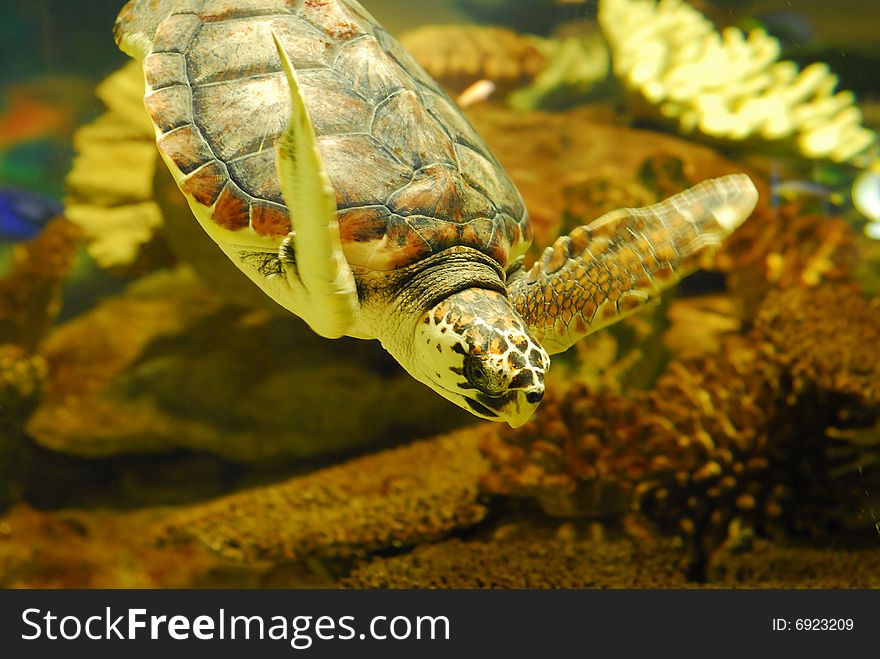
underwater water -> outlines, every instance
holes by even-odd
[[[363,0],[362,5],[413,56],[394,58],[415,99],[439,99],[419,66],[457,103],[521,194],[533,236],[524,267],[545,267],[561,293],[532,315],[576,324],[574,266],[554,270],[552,247],[559,236],[584,237],[577,228],[618,209],[648,207],[709,179],[745,172],[758,188],[757,208],[735,230],[674,238],[688,214],[724,217],[730,206],[699,196],[677,198],[668,225],[620,229],[606,258],[600,230],[579,262],[587,270],[604,258],[594,297],[638,276],[669,242],[682,252],[670,269],[695,272],[627,317],[614,296],[612,322],[553,357],[540,407],[520,428],[479,418],[484,407],[457,406],[408,374],[433,355],[402,365],[375,340],[321,338],[247,279],[201,228],[156,148],[156,131],[143,102],[144,69],[115,46],[112,29],[123,0],[0,2],[4,65],[0,78],[0,586],[7,587],[455,587],[877,587],[880,583],[880,129],[880,4],[869,0],[798,0]],[[440,156],[458,187],[427,186],[394,207],[399,215],[461,215],[465,192],[484,191],[496,207],[517,203],[498,169],[451,107],[414,116],[390,110],[389,144]],[[214,27],[221,59],[191,51],[189,77],[217,67],[218,104],[154,106],[154,121],[177,109],[213,140],[211,148],[255,140],[263,117],[283,129],[288,119],[237,89],[259,64]],[[373,102],[361,88],[344,99],[342,84],[387,85],[380,55],[367,53],[359,65],[325,60],[339,74],[307,100],[318,134],[355,132],[395,94]],[[363,206],[392,205],[397,184],[373,199],[396,159],[343,151],[324,153],[334,186]],[[315,2],[303,45],[335,53],[376,27],[347,2]],[[346,258],[366,239],[339,215]],[[525,226],[511,218],[504,245],[525,251]],[[516,310],[549,350],[553,331],[536,328],[525,303]],[[264,178],[264,200],[283,202],[272,166]],[[402,239],[386,258],[397,264],[420,248]],[[218,111],[242,97],[258,119]],[[259,235],[276,254],[286,229]],[[475,153],[485,170],[466,170],[463,153]],[[179,163],[195,154],[183,147],[167,157]],[[384,215],[377,235],[396,237]],[[447,244],[423,226],[427,245]],[[517,299],[512,277],[498,286]]]

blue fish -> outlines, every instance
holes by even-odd
[[[7,242],[17,242],[29,240],[37,236],[49,220],[60,215],[63,211],[63,205],[58,201],[40,194],[12,187],[0,187],[0,241]]]

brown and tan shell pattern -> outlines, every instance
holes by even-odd
[[[452,246],[465,245],[486,253],[503,266],[526,250],[532,234],[521,198],[491,152],[451,101],[390,35],[356,2],[349,0],[179,0],[172,14],[159,23],[150,53],[143,62],[148,91],[144,100],[157,128],[158,148],[181,170],[180,188],[209,209],[212,220],[249,244],[248,238],[286,236],[292,226],[276,177],[274,143],[289,119],[289,92],[270,33],[276,31],[296,69],[324,161],[336,193],[340,233],[349,263],[382,271],[402,267]]]

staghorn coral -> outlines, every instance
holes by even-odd
[[[198,541],[227,558],[248,562],[293,560],[311,556],[341,557],[439,539],[454,529],[474,525],[486,515],[486,509],[477,502],[478,480],[486,466],[477,449],[478,432],[467,430],[360,458],[275,485],[235,494],[216,501],[179,511],[161,524],[158,534],[168,542]]]
[[[62,287],[73,266],[80,240],[80,230],[66,219],[60,217],[51,220],[37,238],[14,247],[11,271],[0,280],[0,343],[10,342],[34,352],[43,339],[59,310]]]
[[[154,131],[143,105],[144,83],[140,63],[132,62],[110,76],[98,86],[97,95],[107,108],[106,112],[93,122],[79,129],[74,138],[74,146],[78,153],[66,181],[68,194],[65,203],[65,214],[84,231],[89,253],[100,266],[121,269],[137,269],[150,260],[167,263],[164,247],[156,244],[156,232],[163,223],[163,213],[153,197],[153,179],[157,170],[158,154],[154,141]]]
[[[777,61],[780,50],[779,42],[762,30],[752,30],[747,36],[732,26],[719,33],[701,13],[682,0],[600,0],[598,20],[611,47],[614,73],[637,99],[643,113],[676,125],[680,131],[726,142],[752,141],[787,147],[808,158],[851,161],[864,155],[876,140],[876,134],[862,126],[862,117],[851,92],[834,92],[838,81],[826,65],[817,62],[800,71],[794,62]]]
[[[436,545],[422,546],[403,556],[377,559],[356,569],[340,582],[347,588],[681,588],[687,584],[677,569],[679,554],[669,543],[655,543],[645,546],[626,541],[612,542],[597,542],[538,537],[533,539],[497,540],[490,542],[463,542],[455,539]]]

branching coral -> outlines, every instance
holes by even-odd
[[[98,87],[97,94],[109,110],[94,122],[79,129],[74,140],[77,155],[67,181],[66,215],[83,229],[91,256],[103,267],[127,267],[136,262],[163,222],[162,211],[153,197],[153,180],[158,160],[153,128],[143,105],[144,82],[140,63],[132,62],[108,78]]]
[[[179,512],[164,523],[159,533],[169,542],[197,540],[226,557],[247,562],[262,560],[291,560],[313,555],[336,557],[439,539],[454,529],[473,525],[484,517],[487,510],[477,502],[478,479],[486,468],[477,448],[477,435],[472,431],[463,431],[354,460],[276,485],[252,490]]]
[[[488,80],[494,84],[494,93],[500,96],[513,92],[507,99],[519,111],[570,106],[584,98],[609,77],[610,62],[607,49],[598,35],[581,37],[545,38],[519,33],[500,27],[452,24],[423,26],[402,35],[401,42],[428,73],[450,92],[459,93],[477,81]]]
[[[874,133],[862,126],[862,117],[851,92],[834,92],[838,81],[826,65],[817,62],[800,71],[793,62],[778,61],[780,47],[776,39],[757,29],[746,35],[731,26],[719,34],[709,20],[682,0],[602,0],[599,4],[599,20],[612,51],[614,74],[640,99],[648,113],[677,125],[682,132],[724,141],[756,140],[769,144],[786,144],[805,157],[844,162],[864,154],[877,138]]]
[[[541,109],[553,110],[572,106],[599,92],[603,83],[608,79],[610,68],[610,58],[607,48],[599,35],[589,35],[581,37],[573,36],[548,40],[541,45],[548,63],[529,85],[515,91],[507,98],[511,106],[522,111]]]

